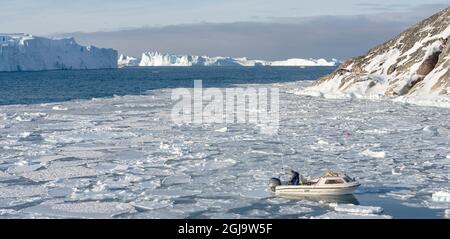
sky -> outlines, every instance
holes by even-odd
[[[0,0],[0,31],[5,33],[22,32],[45,36],[74,36],[80,43],[115,48],[122,53],[136,56],[145,51],[159,51],[180,54],[219,55],[239,57],[244,56],[269,60],[297,57],[307,58],[309,57],[344,58],[363,53],[370,47],[389,39],[416,22],[450,5],[450,0],[359,0],[317,0],[311,1],[289,0],[124,0],[74,0]]]

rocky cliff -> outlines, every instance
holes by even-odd
[[[413,26],[393,39],[370,50],[366,55],[350,59],[341,65],[335,72],[320,79],[311,86],[305,89],[302,93],[312,95],[321,95],[327,97],[351,97],[374,98],[385,97],[418,103],[439,102],[450,105],[450,44],[449,40],[450,32],[450,7],[449,7]]]

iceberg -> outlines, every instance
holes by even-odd
[[[121,54],[118,59],[118,66],[119,68],[126,67],[132,67],[139,66],[140,60],[141,59],[129,56],[125,56],[124,54]]]
[[[244,66],[248,67],[259,66],[334,66],[338,64],[338,60],[334,59],[330,61],[323,59],[302,59],[296,58],[279,61],[274,61],[256,60],[245,57],[238,58],[218,56],[213,57],[207,56],[183,55],[165,54],[158,52],[144,52],[139,60],[139,58],[121,55],[118,62],[119,67],[146,66],[224,66]]]
[[[28,34],[0,34],[0,71],[31,71],[52,70],[75,69],[90,69],[117,68],[118,59],[116,50],[112,49],[97,48],[93,46],[82,46],[77,43],[74,38],[50,39],[42,37],[33,36]]]
[[[291,58],[293,59],[289,59],[282,61],[275,61],[271,62],[270,66],[334,66],[338,63],[338,59],[333,59],[330,61],[328,61],[322,58],[320,59],[315,59],[309,58],[311,59],[307,59]]]

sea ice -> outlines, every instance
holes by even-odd
[[[10,174],[9,176],[9,174],[2,171],[0,171],[0,178],[7,178],[11,176]]]
[[[228,131],[228,128],[226,127],[224,127],[222,128],[217,129],[214,131],[218,132],[222,132],[223,133]]]
[[[0,123],[9,126],[0,130],[0,199],[6,199],[0,205],[0,209],[15,209],[7,205],[27,206],[32,204],[79,203],[84,200],[124,202],[171,201],[172,205],[161,209],[141,210],[122,216],[127,218],[184,217],[194,215],[198,217],[220,217],[236,216],[252,217],[249,210],[256,209],[254,217],[263,217],[264,211],[270,212],[273,217],[285,216],[278,209],[288,213],[292,200],[271,197],[266,181],[289,169],[299,169],[304,176],[319,175],[328,169],[340,171],[358,179],[363,185],[356,193],[371,197],[385,196],[390,200],[400,200],[401,204],[418,202],[419,207],[437,207],[448,210],[448,203],[431,201],[431,193],[448,188],[448,164],[450,127],[448,123],[450,112],[445,109],[393,103],[389,101],[335,100],[302,96],[284,93],[309,82],[275,84],[280,88],[280,129],[276,137],[261,134],[252,126],[244,124],[213,124],[201,126],[189,125],[173,125],[170,118],[172,105],[170,89],[152,90],[150,95],[113,97],[57,103],[68,111],[54,111],[55,104],[13,105],[0,106]],[[315,202],[310,204],[302,200],[298,206],[318,211],[331,210],[328,217],[388,217],[383,215],[359,215],[347,212],[339,212]],[[20,140],[22,132],[40,134],[45,140]],[[427,125],[433,125],[439,128],[439,136],[421,130]],[[370,155],[385,152],[384,157],[373,158],[362,154],[365,150]],[[35,216],[18,209],[17,217],[31,217]],[[11,202],[24,197],[33,203]],[[50,211],[63,217],[77,216],[62,213]],[[227,126],[227,133],[214,131]],[[16,121],[17,116],[34,121]],[[352,136],[342,135],[345,130],[351,130]]]
[[[313,212],[313,209],[309,208],[310,207],[305,207],[299,204],[291,205],[287,204],[280,207],[279,212],[280,213],[284,215],[285,214],[303,214]]]
[[[153,210],[157,209],[166,208],[172,205],[172,202],[169,200],[159,200],[155,199],[157,200],[147,201],[142,201],[129,203],[136,208],[146,210]]]
[[[361,155],[369,157],[378,158],[385,158],[386,153],[382,151],[378,152],[372,151],[369,149],[364,150],[366,151],[361,152]]]
[[[35,206],[27,208],[23,210],[25,213],[34,214],[38,216],[48,217],[79,218],[110,218],[120,214],[131,212],[135,209],[131,204],[116,202],[81,202],[79,203],[45,203]]]
[[[450,192],[444,191],[437,191],[439,192],[434,192],[432,195],[432,200],[436,202],[450,202]]]
[[[55,105],[57,106],[53,106],[52,109],[56,111],[65,111],[69,109],[66,107],[64,107],[60,105]]]
[[[191,178],[189,175],[173,175],[164,178],[161,183],[166,186],[168,185],[183,184],[190,183],[192,179]]]
[[[351,214],[335,212],[328,212],[324,214],[323,215],[311,217],[311,219],[392,219],[392,217],[388,215],[365,214]]]
[[[329,206],[333,208],[334,210],[338,212],[342,212],[356,214],[381,214],[383,211],[384,210],[380,207],[368,206],[364,206],[349,204],[343,204],[331,203]]]
[[[240,197],[241,196],[245,198],[257,199],[261,199],[266,198],[271,196],[271,194],[267,189],[265,190],[256,190],[244,191],[240,193]]]
[[[32,171],[21,174],[21,176],[37,182],[49,181],[70,178],[91,177],[99,174],[95,170],[80,166],[73,166],[71,167],[52,167],[45,169],[37,171]]]
[[[156,196],[160,196],[164,198],[176,198],[180,197],[193,196],[198,195],[202,193],[202,191],[196,190],[176,189],[157,189],[148,192],[149,197]]]
[[[47,195],[47,189],[41,186],[18,186],[12,187],[14,186],[10,186],[8,187],[0,187],[0,198],[19,198],[28,197],[39,196],[43,196]]]

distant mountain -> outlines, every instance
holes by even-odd
[[[48,70],[71,69],[88,69],[117,68],[117,50],[98,48],[91,46],[82,46],[76,43],[73,38],[55,39],[51,39],[33,36],[28,34],[0,34],[0,71],[31,71]]]
[[[450,7],[449,7],[415,25],[391,40],[370,50],[367,55],[350,59],[340,66],[335,72],[316,81],[312,86],[305,89],[301,94],[320,95],[327,97],[353,97],[376,98],[383,97],[394,98],[399,101],[403,101],[427,105],[433,105],[450,106],[450,44],[449,40],[450,32]]]
[[[218,56],[216,57],[187,55],[180,55],[164,54],[156,52],[147,52],[142,54],[141,58],[139,59],[132,57],[121,55],[118,63],[119,67],[134,66],[207,66],[334,66],[339,62],[335,59],[329,61],[322,59],[290,59],[283,61],[275,61],[253,60],[245,57],[241,58],[223,57]]]

